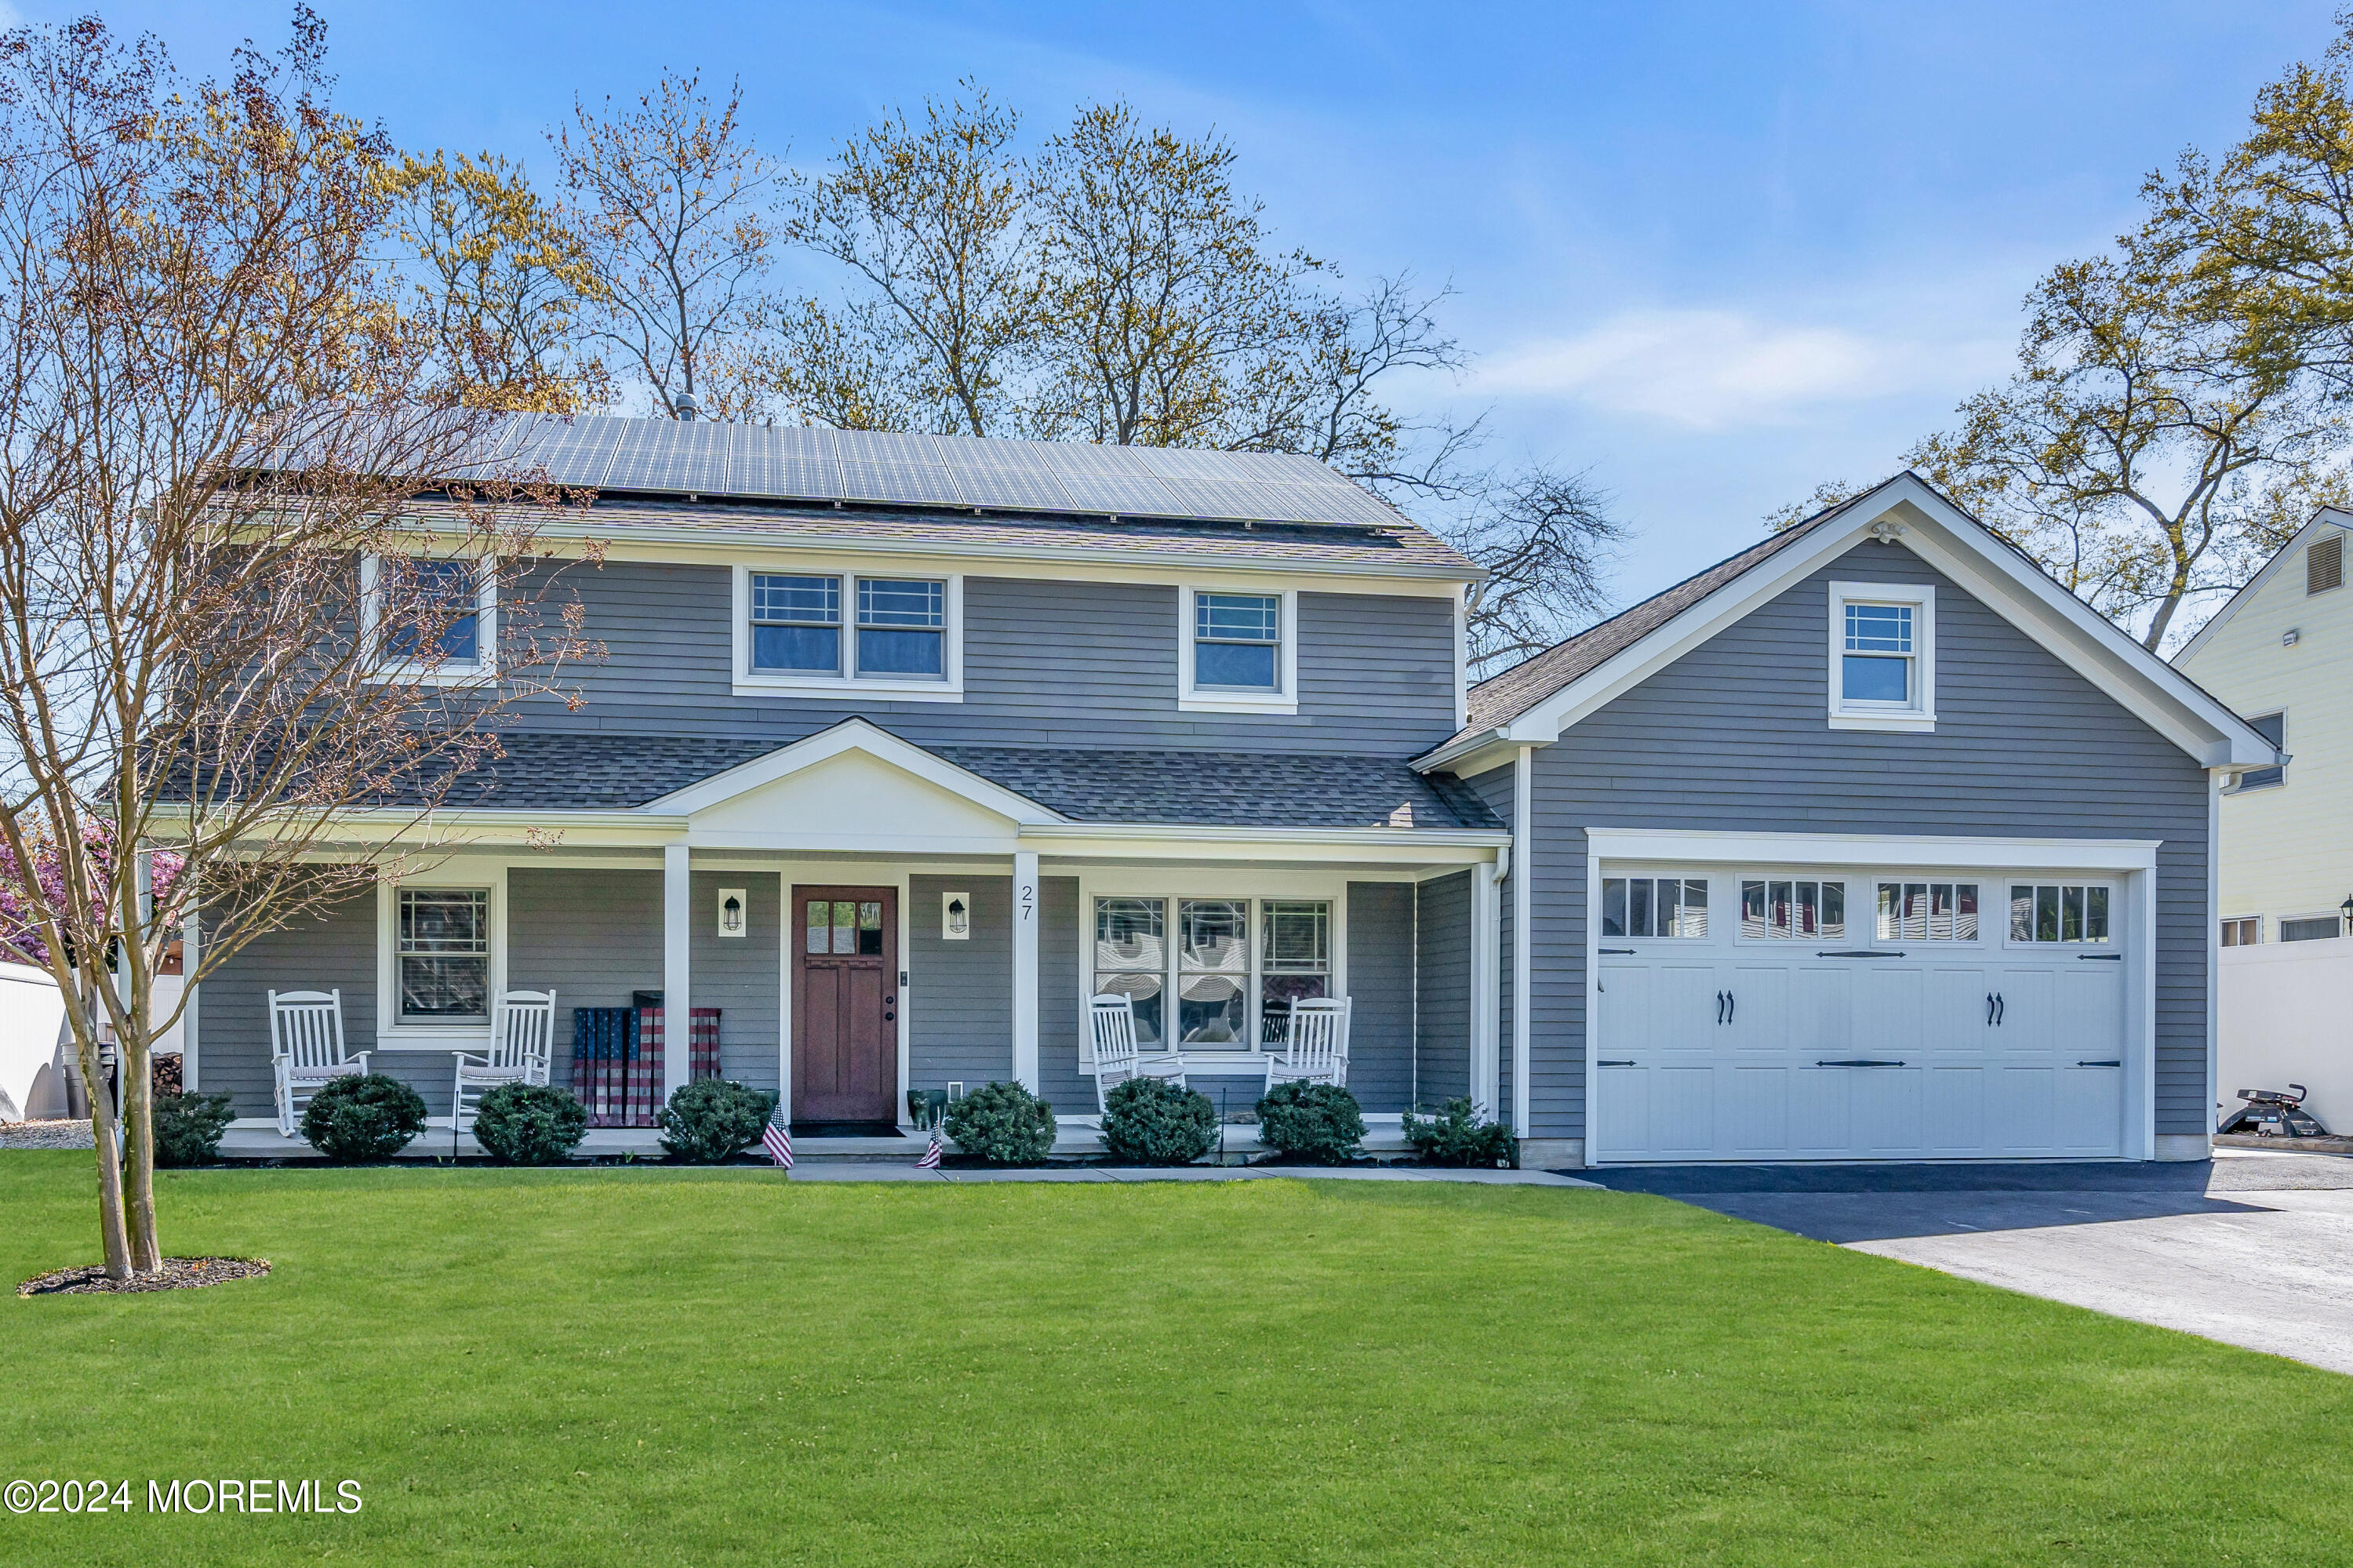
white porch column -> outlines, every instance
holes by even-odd
[[[1012,969],[1012,1071],[1017,1081],[1035,1094],[1041,1091],[1039,1060],[1039,927],[1040,917],[1039,856],[1035,852],[1018,852],[1014,854]]]
[[[1493,861],[1475,866],[1472,894],[1471,945],[1472,960],[1470,1097],[1489,1116],[1496,1114],[1499,1079],[1500,918],[1501,904],[1497,875],[1505,868]]]
[[[1525,1139],[1529,1135],[1530,1114],[1531,962],[1533,941],[1532,893],[1534,876],[1533,793],[1533,746],[1522,745],[1517,753],[1514,798],[1513,932],[1513,1094],[1512,1126],[1514,1136]]]
[[[664,976],[663,1001],[665,1046],[663,1070],[665,1099],[689,1082],[691,1041],[691,894],[690,849],[682,842],[664,846],[663,885]]]

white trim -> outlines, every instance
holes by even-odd
[[[1588,836],[1586,851],[1585,990],[1584,1009],[1584,1074],[1582,1084],[1585,1163],[1599,1165],[1607,1156],[1599,1139],[1600,1123],[1597,1112],[1601,1029],[1600,933],[1604,880],[1602,853]]]
[[[2224,624],[2230,620],[2242,604],[2247,603],[2304,548],[2308,547],[2313,535],[2324,526],[2353,531],[2353,515],[2334,508],[2321,507],[2286,543],[2193,634],[2171,658],[2176,667],[2183,667]]]
[[[1864,538],[1898,534],[1902,544],[2204,766],[2268,766],[2275,751],[2231,710],[2137,643],[1907,471],[1852,504],[1849,513],[1762,561],[1498,729],[1458,736],[1416,762],[1423,771],[1441,770],[1501,741],[1550,744],[1575,724],[1810,576]]]
[[[1513,922],[1513,1132],[1517,1138],[1528,1136],[1531,1096],[1532,906],[1535,865],[1533,779],[1534,746],[1523,745],[1516,755],[1514,800]]]
[[[2221,1095],[2219,1075],[2220,860],[2221,775],[2210,773],[2205,862],[2206,904],[2205,982],[2203,987],[2204,1065],[2204,1091],[2200,1100],[2202,1130],[2209,1135],[2217,1124],[2215,1118]],[[2146,1091],[2154,1104],[2153,1061]],[[2262,916],[2258,916],[2258,945],[2263,938]]]
[[[491,1022],[489,1015],[480,1022],[403,1022],[398,1014],[398,893],[403,888],[488,888],[490,895],[490,957],[486,1003],[494,1012],[497,998],[505,991],[509,927],[507,890],[509,865],[503,860],[482,862],[455,857],[404,877],[380,876],[376,879],[377,900],[375,1050],[441,1051],[479,1046],[491,1039]]]
[[[1470,724],[1469,638],[1466,593],[1456,595],[1452,606],[1452,626],[1453,630],[1456,725],[1458,731]]]
[[[951,763],[859,717],[841,721],[818,733],[658,799],[637,810],[647,817],[688,817],[740,795],[772,784],[805,768],[852,751],[862,752],[1018,824],[1041,826],[1068,821],[1039,803]],[[564,813],[547,813],[538,819],[543,822]]]
[[[420,661],[406,661],[379,667],[368,678],[374,682],[407,682],[428,685],[460,686],[496,680],[499,673],[498,645],[499,629],[496,559],[485,556],[476,562],[476,659],[468,662],[446,661],[430,666]],[[361,557],[360,634],[363,645],[373,656],[380,618],[377,587],[381,556],[367,553]],[[446,555],[424,558],[456,559],[455,556]]]
[[[1016,1080],[1035,1094],[1043,1090],[1039,1071],[1039,932],[1043,915],[1039,856],[1034,851],[1019,851],[1013,855],[1011,963],[1011,1071]]]
[[[1289,715],[1297,713],[1297,588],[1287,586],[1277,588],[1261,583],[1245,585],[1204,579],[1189,579],[1178,585],[1178,709],[1188,712]],[[1201,593],[1229,593],[1275,598],[1279,600],[1278,688],[1263,694],[1241,689],[1198,686],[1195,680],[1196,598]]]
[[[1474,866],[1472,943],[1472,1050],[1470,1096],[1483,1115],[1494,1116],[1499,1094],[1500,1053],[1498,1033],[1501,979],[1501,900],[1498,877],[1504,868],[1498,861]]]
[[[199,1091],[200,1048],[198,1020],[201,987],[196,979],[201,959],[199,938],[201,903],[194,880],[185,894],[182,930],[184,991],[182,1065],[184,1093],[193,1094]]]
[[[795,927],[792,898],[793,880],[789,867],[776,872],[779,902],[778,970],[779,1061],[777,1066],[778,1098],[776,1113],[788,1127],[791,1118],[792,1096],[792,1027]]]
[[[756,567],[763,575],[799,573],[839,578],[841,593],[840,654],[845,673],[828,676],[754,671],[751,666],[750,577],[755,567],[739,559],[731,567],[733,694],[818,700],[867,700],[962,702],[964,694],[964,574],[960,572],[915,572],[902,562],[860,568],[849,561],[762,563]],[[858,581],[861,577],[881,577],[887,571],[893,579],[944,581],[943,679],[868,677],[855,674]]]
[[[665,846],[663,856],[663,943],[664,1102],[691,1080],[691,933],[692,915],[691,848],[681,842]]]
[[[1936,726],[1935,595],[1933,585],[1915,583],[1877,583],[1832,580],[1828,586],[1828,662],[1825,672],[1830,729],[1905,733],[1932,733]],[[1913,651],[1907,657],[1910,700],[1902,705],[1847,700],[1842,692],[1842,662],[1845,652],[1844,610],[1851,604],[1883,604],[1913,609]]]
[[[2155,869],[2160,841],[2034,838],[2027,839],[1715,832],[1589,827],[1586,830],[1593,855],[1617,861],[1651,861],[1731,865],[1751,863],[1880,870],[1886,868],[2026,871],[2134,872]]]

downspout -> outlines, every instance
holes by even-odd
[[[1532,783],[1534,746],[1523,744],[1516,753],[1514,802],[1513,951],[1513,1100],[1512,1125],[1514,1137],[1526,1139],[1530,1123],[1530,1022],[1533,854],[1534,846]]]

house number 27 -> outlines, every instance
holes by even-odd
[[[1035,901],[1035,885],[1021,885],[1018,890],[1018,903],[1021,919],[1026,922],[1033,918]]]

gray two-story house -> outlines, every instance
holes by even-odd
[[[653,1100],[702,1069],[776,1091],[797,1126],[874,1132],[907,1121],[907,1091],[1017,1078],[1052,1100],[1079,1148],[1093,1120],[1088,999],[1126,996],[1140,1036],[1181,1053],[1192,1085],[1246,1111],[1297,1000],[1350,998],[1348,1082],[1382,1139],[1406,1107],[1467,1095],[1514,1127],[1533,1160],[2182,1156],[2202,1151],[2211,1085],[2211,807],[2221,777],[2275,758],[2267,742],[1911,475],[1786,532],[1481,685],[1466,681],[1462,613],[1471,562],[1334,473],[1302,459],[588,418],[525,429],[516,450],[596,503],[563,527],[602,542],[602,564],[572,572],[603,659],[577,675],[582,705],[525,709],[495,763],[436,812],[439,858],[329,916],[256,940],[201,989],[185,1037],[190,1083],[231,1093],[252,1128],[272,1122],[268,990],[339,990],[350,1042],[448,1112],[450,1055],[488,1037],[490,1000],[516,988],[557,994],[556,1082],[604,1096],[633,1048],[608,1021],[657,992],[666,1017],[699,1017],[700,1062],[673,1040],[658,1054]]]

